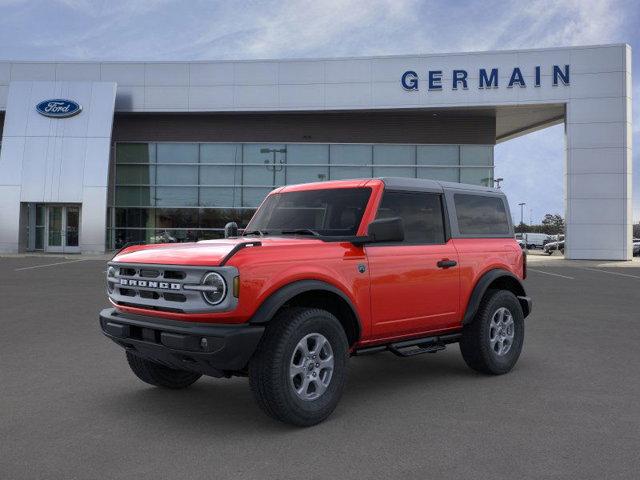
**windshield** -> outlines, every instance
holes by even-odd
[[[371,188],[338,188],[279,193],[269,196],[257,211],[245,230],[245,235],[306,234],[317,236],[355,236],[371,193]]]

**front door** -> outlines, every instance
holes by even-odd
[[[52,205],[46,206],[45,251],[53,253],[79,253],[79,232],[80,210],[80,206]]]
[[[80,211],[79,206],[65,206],[65,242],[64,251],[70,253],[79,253],[79,233]]]
[[[441,195],[436,193],[418,192],[385,191],[378,213],[377,218],[399,217],[403,220],[405,235],[404,242],[384,244],[370,244],[366,248],[369,263],[371,287],[371,304],[374,335],[379,339],[404,335],[411,335],[447,329],[459,324],[459,270],[454,263],[458,261],[458,255],[452,241],[446,238]]]

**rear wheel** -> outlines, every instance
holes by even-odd
[[[272,320],[249,366],[249,376],[251,389],[260,407],[271,417],[286,423],[302,426],[311,426],[324,420],[333,412],[342,394],[347,376],[348,343],[344,330],[338,320],[327,311],[313,308],[291,308],[283,311]]]
[[[507,373],[512,369],[519,357],[522,349],[524,337],[524,317],[520,303],[512,292],[505,290],[489,290],[483,299],[477,313],[472,322],[464,327],[460,345],[460,349],[464,359],[468,366],[477,371],[495,375]]]
[[[180,389],[188,387],[200,378],[201,374],[187,371],[172,369],[151,361],[142,358],[127,350],[126,356],[129,366],[136,376],[144,382],[154,386],[158,386],[173,389]]]

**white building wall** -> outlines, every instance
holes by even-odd
[[[110,143],[116,90],[116,84],[112,82],[28,81],[17,80],[9,84],[0,160],[0,251],[14,252],[18,250],[20,202],[52,203],[81,203],[80,247],[82,252],[103,252],[105,248],[105,234]],[[69,118],[51,118],[40,115],[34,107],[42,101],[54,98],[72,99],[84,107],[81,113]],[[35,67],[28,65],[27,74],[38,77]]]
[[[153,112],[339,110],[365,109],[498,106],[566,103],[566,200],[567,238],[566,257],[571,258],[631,259],[631,51],[628,45],[599,46],[471,53],[341,59],[253,61],[128,63],[122,62],[84,63],[0,63],[0,109],[11,109],[8,83],[23,80],[53,81],[76,79],[117,83],[116,112]],[[499,68],[500,88],[478,89],[479,68]],[[400,85],[400,77],[406,69],[419,72],[421,84],[419,91],[406,91]],[[571,85],[552,85],[552,65],[570,65]],[[427,91],[427,70],[443,70],[443,91]],[[450,87],[453,69],[467,69],[469,88],[454,90]],[[506,83],[514,66],[522,70],[527,86],[507,88]],[[5,180],[4,199],[17,196],[14,179]],[[0,219],[13,216],[15,207],[0,205]],[[541,86],[534,87],[534,67],[542,66]],[[17,138],[14,144],[2,146],[19,152],[25,146]],[[75,147],[53,143],[54,150]],[[0,243],[9,241],[0,236]]]

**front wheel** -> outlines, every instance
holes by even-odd
[[[313,308],[289,308],[277,315],[269,325],[257,350],[249,365],[249,377],[251,389],[260,407],[272,418],[298,426],[311,426],[324,420],[333,412],[342,394],[347,376],[348,343],[344,330],[338,320],[330,312]]]
[[[460,344],[460,349],[464,359],[468,366],[479,372],[496,375],[507,373],[512,369],[519,357],[522,349],[524,338],[524,317],[520,303],[512,292],[505,290],[489,290],[483,299],[477,313],[472,322],[464,327]]]

